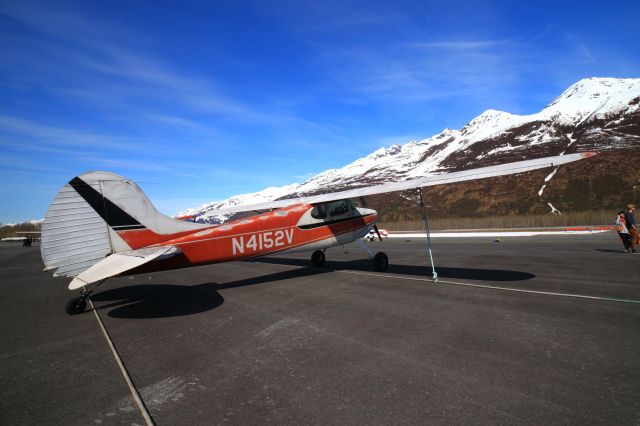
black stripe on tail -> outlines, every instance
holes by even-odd
[[[69,183],[83,198],[105,221],[110,227],[117,231],[123,230],[144,229],[147,228],[139,222],[92,187],[81,179],[75,176]]]

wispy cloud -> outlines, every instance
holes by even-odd
[[[183,117],[172,115],[160,113],[145,113],[146,117],[157,122],[167,124],[173,126],[182,127],[202,132],[206,132],[211,131],[209,127],[203,125],[199,122]]]
[[[138,151],[150,148],[142,143],[133,143],[129,138],[102,134],[70,128],[45,125],[35,121],[13,116],[4,115],[0,115],[0,133],[23,137],[31,141],[36,141],[42,144],[42,148],[45,149],[55,146],[70,146],[88,148],[105,148],[117,150],[132,151]],[[2,144],[2,139],[0,139],[0,144]]]
[[[43,159],[21,154],[12,154],[4,153],[0,158],[0,168],[5,171],[0,181],[5,181],[9,187],[13,183],[14,183],[11,177],[15,171],[20,171],[35,172],[39,175],[45,174],[53,172],[58,173],[64,171],[64,168],[59,165]]]
[[[484,49],[504,45],[514,44],[511,42],[500,40],[450,40],[448,41],[420,42],[411,44],[412,47],[424,49],[434,49],[457,50],[471,50]]]
[[[325,57],[328,66],[337,71],[334,77],[354,92],[372,98],[381,98],[397,102],[424,102],[430,100],[460,96],[469,97],[491,91],[497,96],[501,95],[496,89],[507,90],[509,86],[518,76],[517,68],[530,59],[524,54],[516,53],[515,43],[503,40],[454,40],[456,41],[418,42],[388,46],[384,49],[352,48],[345,50],[329,50]],[[342,63],[342,69],[336,67],[336,63]]]
[[[132,158],[128,158],[124,157],[120,158],[97,156],[81,155],[75,158],[78,163],[90,164],[102,166],[109,170],[133,170],[137,172],[141,171],[148,172],[167,173],[171,171],[171,165],[169,164],[150,161],[146,159]]]
[[[201,114],[220,116],[229,119],[260,124],[270,124],[296,118],[258,109],[254,105],[243,102],[224,94],[210,77],[192,75],[169,62],[145,52],[148,47],[144,37],[130,30],[87,18],[79,14],[58,10],[46,11],[39,7],[27,7],[14,3],[2,7],[1,13],[21,23],[37,33],[53,36],[48,38],[20,38],[15,41],[29,49],[39,51],[38,55],[25,54],[19,51],[15,54],[33,68],[46,70],[46,74],[57,71],[58,77],[73,76],[73,80],[59,81],[63,86],[45,87],[53,93],[79,96],[85,99],[92,99],[98,103],[112,102],[113,106],[131,107],[135,103],[139,108],[141,99],[154,99],[180,106]],[[34,82],[42,81],[43,75],[33,75]]]
[[[575,54],[570,56],[580,62],[585,63],[590,63],[594,62],[594,57],[590,49],[584,42],[580,37],[575,34],[570,32],[566,34],[566,39],[568,44],[575,50]]]

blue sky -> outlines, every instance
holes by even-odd
[[[237,194],[300,181],[326,169],[340,167],[383,146],[429,137],[448,127],[457,129],[489,107],[521,114],[537,112],[575,81],[587,77],[640,77],[639,25],[640,2],[512,2],[298,1],[128,2],[41,2],[2,0],[0,8],[0,223],[43,217],[54,194],[72,177],[90,170],[110,170],[137,181],[162,212],[172,214],[184,208]]]

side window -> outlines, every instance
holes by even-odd
[[[329,212],[331,216],[336,216],[349,212],[349,208],[346,200],[341,200],[339,201],[330,203],[329,206]]]
[[[337,201],[315,205],[311,211],[311,216],[316,219],[325,219],[329,216],[339,216],[352,211],[355,209],[353,203],[351,199],[346,199]]]
[[[347,204],[349,211],[354,211],[355,209],[355,205],[354,207],[353,200],[350,198],[345,200]]]
[[[316,219],[323,219],[327,217],[326,206],[326,204],[320,204],[315,206],[314,206],[311,212],[311,216]]]

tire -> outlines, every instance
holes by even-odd
[[[84,312],[86,308],[86,299],[81,297],[77,297],[69,301],[65,307],[65,311],[70,315],[76,315]]]
[[[374,263],[375,270],[379,272],[383,272],[387,270],[388,266],[388,256],[383,252],[378,252],[373,259]]]
[[[320,250],[315,250],[317,251],[314,251],[311,257],[311,261],[312,265],[316,267],[320,267],[324,264],[325,260],[325,256],[324,252]]]

